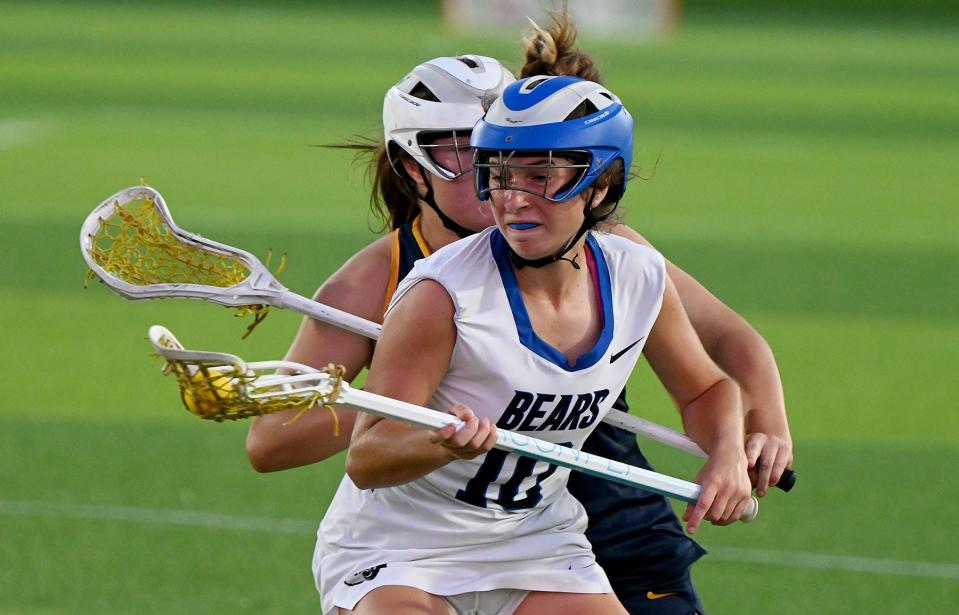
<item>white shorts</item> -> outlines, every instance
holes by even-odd
[[[335,614],[339,608],[353,609],[362,598],[376,588],[389,585],[413,587],[434,595],[453,598],[450,602],[459,612],[475,615],[511,614],[529,591],[541,591],[589,593],[610,593],[612,589],[603,570],[589,552],[584,556],[560,557],[531,562],[455,562],[394,561],[377,564],[343,575],[322,575],[324,559],[319,547],[314,557],[314,570],[325,615]],[[475,593],[480,595],[480,611],[469,610],[477,608]],[[504,596],[501,604],[493,605],[500,595]],[[513,595],[520,597],[513,602]]]
[[[457,615],[512,615],[529,594],[527,590],[505,589],[496,589],[482,592],[473,592],[451,596],[445,598]]]
[[[320,527],[313,563],[313,571],[324,614],[336,613],[336,609],[352,609],[371,590],[386,585],[413,587],[437,596],[453,596],[499,589],[595,594],[612,592],[605,572],[597,563],[584,533],[588,522],[581,504],[565,492],[547,505],[518,514],[484,509],[447,501],[414,482],[393,488],[359,491],[345,478]]]

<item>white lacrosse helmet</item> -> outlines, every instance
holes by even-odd
[[[475,55],[464,55],[453,57],[439,57],[420,64],[387,92],[384,102],[383,113],[384,136],[390,161],[396,171],[395,161],[396,147],[402,148],[432,174],[446,181],[453,180],[471,169],[472,157],[468,144],[470,131],[485,112],[483,102],[499,95],[515,78],[509,70],[493,58]],[[431,140],[448,136],[453,136],[453,144],[431,145]],[[436,148],[452,149],[454,155],[434,156]]]

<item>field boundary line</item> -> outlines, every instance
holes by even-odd
[[[718,561],[738,563],[749,563],[779,566],[899,576],[911,576],[927,578],[959,579],[959,564],[883,559],[855,556],[840,555],[795,551],[783,551],[749,548],[727,547],[708,547],[708,557]]]
[[[155,525],[179,525],[222,530],[251,531],[290,534],[315,534],[318,525],[317,521],[216,513],[185,509],[163,509],[139,507],[28,501],[10,501],[0,500],[0,515],[23,517],[73,519],[93,521],[114,521]]]
[[[225,514],[194,510],[29,501],[16,501],[0,500],[0,516],[37,518],[73,519],[91,521],[110,521],[158,525],[179,525],[217,530],[250,531],[278,534],[315,535],[319,519],[312,520],[246,515]],[[959,564],[884,559],[819,553],[716,546],[708,548],[710,560],[716,561],[873,574],[930,578],[959,579]]]

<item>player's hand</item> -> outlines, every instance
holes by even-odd
[[[431,432],[430,437],[430,442],[443,445],[454,458],[465,459],[472,459],[491,450],[496,442],[497,434],[495,427],[487,417],[478,418],[473,411],[465,405],[457,404],[449,412],[465,423],[457,430],[453,423]]]
[[[740,519],[751,504],[751,487],[746,468],[747,460],[743,450],[718,450],[712,453],[694,481],[701,485],[700,497],[697,502],[688,505],[682,519],[687,523],[687,531],[691,534],[695,534],[703,518],[715,525],[727,525]]]
[[[746,436],[745,445],[745,450],[750,479],[756,490],[756,495],[760,497],[765,496],[771,486],[775,486],[779,481],[783,472],[793,462],[792,448],[791,443],[779,437],[763,433],[751,433]]]

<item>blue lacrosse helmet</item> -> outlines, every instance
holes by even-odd
[[[553,164],[579,169],[574,178],[552,194],[539,195],[555,202],[566,201],[576,196],[589,186],[618,159],[623,160],[624,180],[622,187],[611,187],[609,197],[615,202],[622,198],[632,159],[633,119],[616,96],[600,84],[571,76],[534,76],[515,82],[508,86],[474,127],[470,144],[476,149],[474,171],[477,194],[482,201],[488,199],[492,190],[506,188],[490,185],[491,169],[498,168],[505,172],[512,157],[532,153],[543,153],[550,165],[555,155],[575,162]]]

